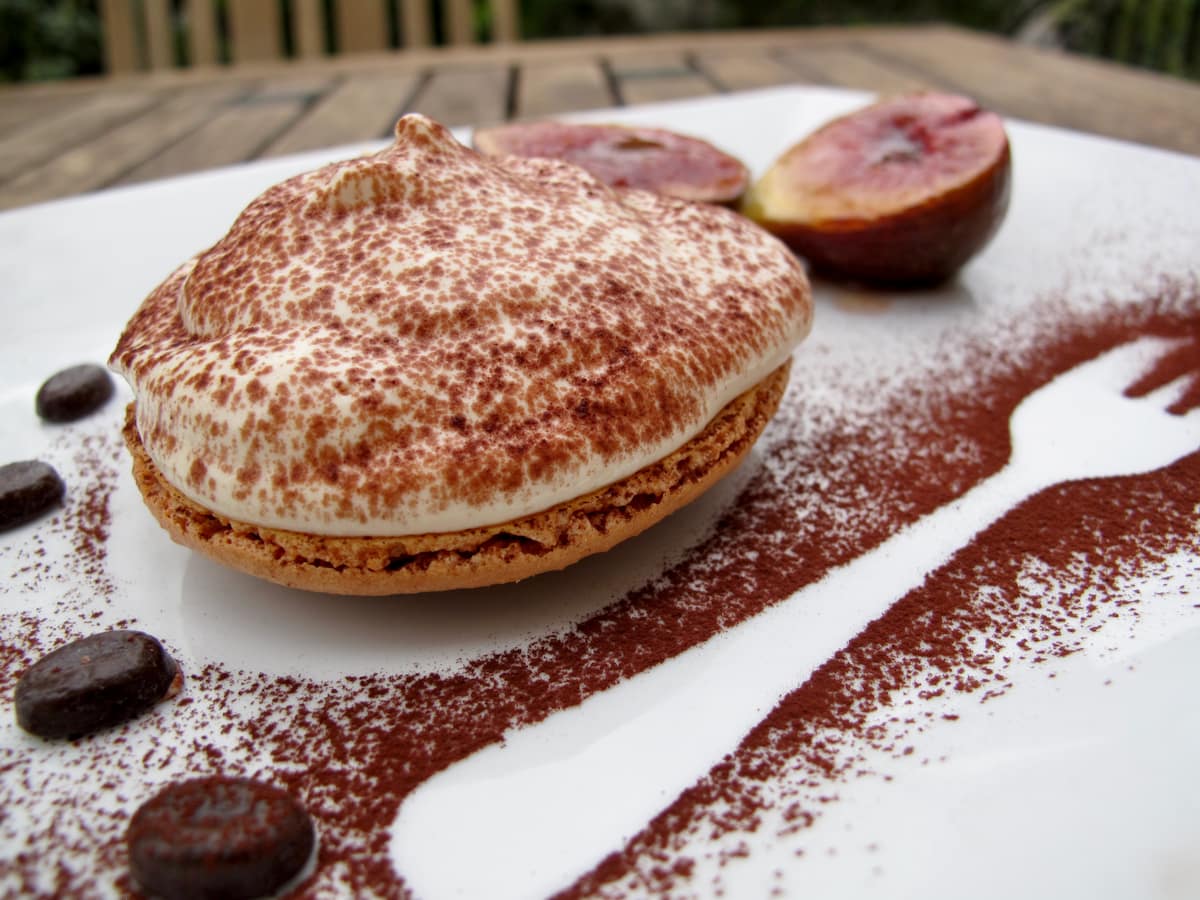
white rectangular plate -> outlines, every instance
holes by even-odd
[[[23,890],[22,873],[50,894],[59,863],[102,893],[114,893],[125,864],[118,845],[128,814],[161,783],[218,767],[270,777],[309,765],[239,728],[260,709],[253,687],[283,676],[353,699],[351,676],[379,676],[395,689],[440,675],[476,676],[479,661],[554,642],[681,560],[713,530],[755,478],[799,463],[771,455],[787,436],[827,434],[830,417],[853,414],[859,426],[879,399],[923,373],[935,398],[943,364],[961,381],[983,336],[993,338],[978,366],[1025,364],[1044,324],[1067,327],[1105,308],[1136,318],[1139,305],[1170,295],[1193,331],[1200,325],[1200,160],[1013,121],[1014,186],[1010,213],[995,241],[948,286],[903,297],[818,283],[815,332],[800,350],[781,421],[746,466],[704,500],[623,548],[557,575],[492,590],[380,601],[333,599],[295,593],[227,572],[171,544],[142,506],[118,447],[123,401],[77,425],[48,427],[33,412],[33,393],[48,374],[82,360],[104,361],[136,305],[176,264],[212,243],[256,193],[289,175],[370,147],[352,147],[221,170],[1,213],[0,463],[39,456],[59,466],[70,488],[64,513],[0,535],[0,642],[19,651],[4,662],[8,685],[22,666],[21,644],[47,649],[63,636],[126,623],[161,637],[189,673],[188,704],[168,703],[127,726],[72,744],[47,744],[23,734],[5,713],[0,736],[0,893]],[[1200,709],[1200,536],[1102,587],[1107,616],[1065,621],[1075,653],[1035,661],[1012,648],[996,654],[997,690],[930,692],[917,682],[898,685],[880,723],[913,722],[902,744],[886,750],[851,732],[839,737],[860,763],[824,784],[797,761],[755,784],[761,819],[755,827],[681,829],[658,861],[645,852],[615,889],[702,895],[854,897],[1184,897],[1200,895]],[[861,554],[851,596],[821,599],[819,583],[748,623],[573,708],[429,781],[402,809],[389,851],[398,874],[421,896],[540,896],[568,886],[628,840],[737,744],[782,698],[925,574],[972,540],[941,509],[914,549],[882,560],[893,544]],[[821,123],[863,104],[864,95],[829,90],[788,88],[588,114],[579,118],[654,125],[704,137],[761,173],[780,152]],[[997,585],[1026,599],[1075,584],[1075,568],[1030,557],[1018,584]],[[743,699],[781,647],[799,661],[751,705]],[[796,513],[820,513],[825,482],[845,475],[815,466]],[[328,864],[315,875],[314,890],[355,893],[346,871]],[[306,800],[323,815],[355,798],[323,796],[314,775]],[[844,516],[868,516],[888,499],[865,494]],[[1020,462],[1033,484],[1051,463],[1037,454]],[[373,757],[340,760],[370,782]],[[1168,345],[1140,350],[1131,377]],[[1152,423],[1131,446],[1167,439]],[[715,802],[694,812],[699,824],[719,819]],[[1196,415],[1183,452],[1200,450]],[[674,876],[656,882],[649,872],[681,862]],[[103,535],[80,540],[79,527],[99,527]]]

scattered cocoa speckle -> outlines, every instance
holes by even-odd
[[[499,739],[511,726],[539,721],[763,611],[999,470],[1008,456],[1007,418],[1021,396],[1101,350],[1145,333],[1171,333],[1200,318],[1200,293],[1184,291],[1103,306],[1042,303],[1033,323],[1027,310],[996,312],[935,348],[922,344],[895,360],[886,384],[815,347],[804,372],[821,378],[822,396],[800,377],[760,445],[761,466],[713,532],[658,576],[572,628],[435,673],[362,675],[324,680],[238,671],[184,655],[188,695],[116,730],[59,747],[0,743],[0,894],[86,895],[102,884],[128,891],[122,835],[131,812],[167,779],[216,773],[262,778],[293,792],[314,816],[322,840],[318,866],[298,895],[403,896],[404,884],[388,858],[388,828],[407,793],[434,773]],[[879,763],[880,753],[900,756],[904,767],[929,759],[928,732],[990,711],[977,701],[1014,691],[1012,671],[1062,661],[1134,628],[1146,601],[1126,587],[1159,571],[1174,555],[1200,552],[1194,513],[1200,493],[1200,452],[1149,475],[1066,483],[1032,496],[965,544],[949,561],[858,634],[763,719],[729,756],[562,895],[579,897],[720,892],[719,876],[756,851],[751,835],[770,835],[803,862],[804,844],[852,780],[874,780],[884,787],[905,775]],[[107,568],[108,504],[118,477],[116,431],[74,449],[91,481],[68,480],[67,506],[0,551],[18,575],[0,591],[37,598],[28,608],[9,603],[0,622],[0,685],[6,688],[31,658],[86,630],[97,605],[119,607],[122,585]],[[998,333],[1010,339],[1005,355],[987,352]],[[808,840],[809,857],[839,849]]]
[[[969,542],[950,561],[868,626],[766,717],[730,756],[561,897],[634,896],[652,884],[647,872],[677,854],[688,854],[698,874],[720,866],[721,835],[757,832],[768,812],[781,811],[781,838],[817,824],[831,797],[828,785],[859,778],[895,779],[862,765],[877,752],[894,753],[931,727],[895,713],[923,693],[943,688],[953,695],[996,699],[1011,687],[1005,671],[1064,657],[1088,647],[1089,624],[1108,629],[1137,622],[1139,602],[1118,586],[1157,572],[1174,554],[1200,551],[1194,516],[1200,493],[1200,452],[1149,475],[1068,483],[1036,494]],[[1143,333],[1175,334],[1200,322],[1200,295],[1190,291],[1080,319],[1057,320],[1028,356],[1016,350],[1008,365],[992,365],[942,394],[928,384],[900,390],[880,417],[888,431],[850,430],[846,420],[818,438],[794,419],[796,408],[786,403],[778,424],[786,432],[771,449],[775,458],[789,461],[767,486],[755,482],[717,539],[771,547],[772,567],[745,568],[725,546],[717,555],[726,565],[708,574],[724,602],[783,597],[948,500],[947,481],[959,492],[999,469],[1008,456],[1007,418],[1020,399],[1056,374]],[[862,509],[850,525],[837,515],[869,490],[877,520]],[[823,494],[797,517],[793,505],[818,478]],[[894,444],[903,446],[899,467],[880,450]],[[941,718],[954,723],[967,714],[965,705]],[[975,442],[967,454],[957,444],[965,433]]]
[[[747,371],[764,378],[809,328],[812,298],[800,262],[783,245],[729,209],[636,191],[615,193],[575,166],[551,159],[488,159],[463,147],[440,125],[414,113],[397,122],[395,143],[379,153],[340,162],[284,181],[251,202],[220,242],[181,266],[151,293],[130,321],[111,359],[136,389],[138,435],[159,470],[206,507],[237,520],[291,529],[398,535],[460,530],[462,520],[486,509],[487,525],[539,511],[586,482],[588,491],[627,474],[630,461],[681,445],[730,400]],[[279,473],[288,473],[288,491],[275,489]]]

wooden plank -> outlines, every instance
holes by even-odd
[[[58,156],[135,116],[144,113],[163,101],[164,97],[159,92],[140,90],[113,91],[95,94],[87,102],[56,115],[31,121],[26,128],[0,137],[0,180],[11,178],[28,169]]]
[[[428,47],[433,43],[432,26],[429,11],[429,0],[399,0],[400,4],[401,43],[405,48]]]
[[[961,30],[938,29],[935,54],[929,48],[928,33],[897,31],[871,41],[871,45],[877,52],[926,71],[999,112],[1037,121],[1193,153],[1200,153],[1200,88],[1192,83],[1101,62],[1040,50]]]
[[[946,83],[930,75],[879,57],[865,45],[853,43],[843,45],[808,47],[786,47],[777,52],[776,57],[805,81],[884,94],[893,94],[948,87]]]
[[[110,75],[133,72],[141,69],[142,61],[137,34],[133,0],[100,0],[100,12],[106,70]]]
[[[215,65],[219,60],[219,52],[216,25],[216,12],[213,0],[186,0],[184,7],[188,53],[190,66],[206,66]]]
[[[326,53],[326,26],[322,0],[292,0],[293,34],[297,57],[306,60],[323,57]]]
[[[263,80],[254,91],[245,98],[244,103],[255,104],[285,102],[295,102],[304,107],[311,106],[334,87],[335,81],[332,75],[299,68],[284,68],[285,74],[279,75]]]
[[[816,81],[873,90],[936,86],[970,93],[1007,114],[1200,153],[1200,85],[1019,45],[946,27],[912,29],[868,29],[716,35],[679,35],[411,51],[387,63],[390,73],[407,78],[424,68],[432,74],[410,106],[454,125],[502,121],[510,103],[521,116],[549,115],[616,102],[602,93],[609,87],[598,60],[611,58],[613,75],[630,103],[666,98],[662,84],[703,82],[706,92],[769,77],[772,65],[752,62],[758,53]],[[29,185],[29,171],[65,172],[80,185],[133,153],[125,126],[143,118],[150,133],[156,116],[148,113],[167,98],[159,86],[231,85],[248,73],[279,73],[285,64],[276,62],[194,72],[168,70],[128,79],[0,88],[0,179]],[[364,55],[352,60],[316,60],[299,70],[316,80],[274,80],[246,102],[223,108],[136,168],[140,177],[185,171],[291,149],[307,143],[349,140],[351,127],[371,128],[372,115],[387,121],[399,111],[370,106],[372,90],[363,86],[361,101],[344,95],[345,117],[330,98],[360,76],[380,76],[381,60]],[[170,134],[178,134],[185,112],[171,105]],[[529,66],[514,83],[510,76],[517,65]],[[337,72],[345,74],[324,93]],[[104,144],[105,131],[118,133]],[[104,159],[96,148],[110,148]]]
[[[102,133],[93,140],[73,148],[42,165],[26,169],[17,177],[0,188],[0,204],[7,206],[21,205],[85,192],[125,181],[128,172],[187,136],[208,121],[216,110],[242,93],[234,84],[200,88],[179,94],[148,113]]]
[[[301,116],[311,101],[311,97],[302,90],[303,82],[280,82],[263,85],[235,102],[222,107],[184,140],[175,143],[131,170],[122,178],[122,182],[138,182],[157,178],[168,177],[254,159]]]
[[[336,20],[337,53],[379,52],[389,47],[389,29],[387,13],[383,0],[339,0],[334,4]]]
[[[705,50],[696,54],[694,60],[696,67],[710,79],[726,90],[746,90],[776,86],[803,80],[794,69],[759,50]]]
[[[143,0],[143,5],[148,67],[154,70],[172,68],[175,63],[173,34],[167,0]]]
[[[445,19],[445,34],[446,42],[452,45],[462,45],[474,43],[473,5],[470,0],[443,0],[442,8]]]
[[[968,48],[956,42],[948,32],[926,46],[910,43],[897,34],[871,41],[865,45],[881,62],[891,65],[907,65],[910,70],[920,72],[951,90],[972,95],[985,105],[1005,114],[1045,119],[1047,115],[1061,115],[1054,109],[1057,90],[1054,84],[1043,84],[1043,76],[1037,75],[1015,58],[1008,58],[1004,64],[1012,69],[1004,71],[988,64],[986,56],[973,47]],[[1073,102],[1062,109],[1068,116]]]
[[[518,5],[515,0],[491,0],[490,6],[491,20],[491,41],[499,43],[510,43],[520,39],[520,25]]]
[[[283,57],[282,30],[279,5],[271,0],[229,0],[228,5],[229,26],[232,62],[237,63],[278,59]]]
[[[406,108],[421,79],[416,73],[378,73],[358,75],[346,80],[326,94],[291,127],[268,145],[261,156],[273,156],[386,137],[391,131],[402,110]]]
[[[718,88],[713,82],[690,66],[684,52],[657,52],[631,51],[608,55],[608,61],[620,99],[626,104],[639,104],[710,95]]]
[[[807,31],[765,29],[760,32],[666,34],[615,38],[597,37],[453,47],[419,48],[403,54],[403,65],[415,67],[469,66],[482,64],[519,65],[527,62],[576,61],[626,50],[650,53],[692,53],[719,46],[731,49],[764,48],[801,37],[819,44],[834,39],[844,39],[847,29]],[[291,61],[273,59],[196,72],[182,69],[154,73],[153,83],[157,87],[193,85],[199,80],[241,79],[249,75],[256,77],[270,75]],[[332,75],[377,70],[383,61],[375,54],[352,54],[315,60],[304,65],[319,67]],[[873,32],[877,29],[859,28],[850,33],[857,35]],[[62,89],[61,82],[54,89]]]
[[[448,126],[493,124],[506,120],[510,77],[510,70],[503,66],[477,67],[436,70],[411,103],[410,110],[421,112]]]
[[[518,71],[514,116],[524,118],[551,117],[569,112],[617,105],[617,99],[610,89],[607,77],[597,59],[579,62],[551,63],[538,63],[526,65]]]
[[[69,109],[78,109],[84,107],[94,92],[75,94],[53,94],[33,93],[20,90],[0,90],[0,135],[7,137],[13,136],[22,129],[57,116]]]

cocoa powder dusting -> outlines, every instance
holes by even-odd
[[[1081,362],[1140,335],[1193,333],[1200,320],[1200,293],[1189,283],[1150,298],[1089,306],[1085,315],[1051,298],[1037,305],[1036,320],[998,317],[957,333],[942,356],[926,349],[889,375],[885,390],[861,372],[821,369],[847,407],[885,397],[871,416],[837,414],[838,404],[807,404],[808,385],[798,378],[760,445],[760,463],[749,484],[709,537],[652,581],[566,631],[441,672],[319,680],[237,671],[213,663],[190,668],[186,696],[122,728],[67,746],[33,746],[0,751],[0,890],[35,895],[129,892],[121,834],[133,809],[167,779],[216,773],[262,778],[291,790],[314,816],[321,839],[317,867],[296,895],[405,896],[405,883],[388,858],[389,828],[403,799],[421,782],[520,725],[539,721],[778,603],[999,471],[1009,456],[1008,416],[1025,395]],[[1069,482],[1034,495],[979,534],[788,695],[719,765],[560,897],[721,894],[720,868],[753,852],[748,836],[770,827],[804,859],[806,833],[856,779],[890,779],[869,762],[876,754],[937,764],[922,750],[922,734],[965,717],[1010,690],[1015,669],[1045,666],[1086,647],[1095,636],[1135,628],[1141,602],[1118,585],[1157,572],[1172,555],[1200,551],[1194,511],[1200,497],[1200,452],[1141,476]],[[71,581],[76,564],[84,568],[89,597],[76,593],[54,616],[4,614],[0,655],[6,687],[25,663],[86,623],[88,605],[119,592],[103,569],[110,476],[101,474],[88,512],[71,505],[17,550],[27,562],[27,578]],[[64,556],[39,556],[43,531],[81,533]],[[99,472],[111,472],[111,445],[93,447]],[[1010,351],[995,352],[996,334],[1007,335]],[[46,757],[64,761],[48,771]]]
[[[552,160],[488,160],[461,146],[444,127],[414,113],[397,122],[395,144],[375,155],[345,160],[275,185],[250,204],[218,243],[178,269],[147,297],[123,334],[110,360],[135,389],[139,438],[165,478],[203,506],[231,519],[299,531],[396,537],[497,523],[567,501],[581,484],[614,482],[694,436],[722,405],[771,371],[808,330],[812,313],[808,285],[798,259],[764,232],[729,210],[636,192],[615,193],[574,166]]]
[[[14,578],[0,586],[0,592],[21,594],[50,589],[62,597],[53,619],[34,609],[14,614],[4,613],[4,640],[0,642],[0,689],[9,693],[20,672],[39,655],[63,643],[85,635],[108,606],[115,587],[106,565],[108,538],[111,524],[110,499],[125,464],[121,442],[107,432],[69,430],[55,440],[51,453],[60,471],[70,476],[64,506],[28,530],[32,532],[21,541],[10,535],[0,552],[15,559]]]

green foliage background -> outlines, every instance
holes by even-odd
[[[692,0],[664,4],[677,13],[671,27],[682,29],[730,29],[834,24],[901,23],[940,21],[1008,35],[1029,33],[1034,25],[1043,38],[1064,48],[1186,77],[1200,78],[1200,0]],[[94,74],[103,70],[98,0],[0,0],[0,81],[36,80]],[[527,39],[635,33],[644,27],[635,7],[626,0],[521,0],[522,33]],[[488,28],[487,3],[476,0],[481,33]],[[286,14],[287,0],[278,0]]]
[[[101,35],[100,24],[94,0],[0,0],[0,81],[41,80],[98,72],[102,69]]]

